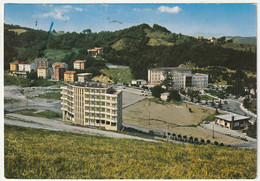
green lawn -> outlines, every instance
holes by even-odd
[[[47,110],[37,113],[33,113],[39,110],[33,109],[25,109],[23,110],[18,110],[13,113],[15,113],[25,115],[37,117],[41,117],[51,119],[58,118],[62,118],[62,114],[60,113],[55,112]]]
[[[47,56],[47,57],[52,59],[56,62],[60,62],[61,61],[66,57],[64,56],[68,55],[73,52],[78,52],[78,49],[74,48],[71,50],[65,50],[53,49],[49,49],[45,50],[45,56]]]
[[[57,100],[61,99],[61,93],[59,92],[46,92],[48,93],[41,94],[37,97],[40,98],[54,99],[59,99]]]
[[[230,147],[219,147],[211,145],[187,145],[164,142],[156,143],[127,139],[109,138],[55,131],[19,127],[15,126],[5,125],[4,132],[4,173],[6,178],[35,179],[137,179],[243,179],[255,179],[257,168],[256,149],[239,149]]]
[[[206,95],[199,95],[200,99],[203,100],[218,100],[210,96]]]
[[[124,83],[131,83],[131,82],[133,78],[133,74],[132,76],[131,69],[129,68],[121,68],[115,69],[117,68],[113,68],[111,69],[102,69],[101,72],[107,76],[112,78],[112,79],[116,84],[117,82]]]

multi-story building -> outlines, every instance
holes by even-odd
[[[67,64],[64,62],[54,62],[52,65],[53,71],[54,73],[55,67],[60,66],[65,68],[66,71],[68,68],[68,64]]]
[[[192,87],[203,88],[209,87],[208,86],[208,75],[206,74],[195,73],[197,74],[192,74]]]
[[[66,70],[66,68],[61,66],[55,66],[53,69],[53,75],[51,76],[52,80],[58,80],[56,81],[63,80],[64,80],[64,74]]]
[[[93,74],[91,73],[79,73],[81,74],[77,74],[78,80],[80,82],[85,82],[89,80],[91,80]]]
[[[77,60],[75,61],[74,62],[74,69],[77,69],[82,70],[86,69],[86,60]]]
[[[38,78],[49,79],[51,76],[51,67],[41,66],[37,68],[37,76]]]
[[[100,47],[96,47],[93,49],[88,49],[88,55],[95,57],[98,55],[101,55],[103,53],[103,49]]]
[[[165,78],[166,73],[171,74],[177,73],[186,74],[192,74],[192,73],[191,69],[186,68],[172,67],[162,67],[160,68],[156,68],[148,69],[148,84],[153,85],[160,85]]]
[[[74,83],[76,79],[76,75],[75,77],[76,71],[67,71],[65,72],[64,73],[64,82]]]
[[[115,91],[111,85],[104,84],[97,82],[77,82],[73,84],[67,83],[67,86],[62,87],[61,108],[63,112],[63,121],[71,122],[76,124],[100,127],[103,127],[108,130],[120,130],[122,126],[122,91]]]
[[[10,72],[17,71],[18,71],[18,66],[19,62],[17,61],[10,63]]]
[[[200,39],[199,40],[204,38],[202,37],[204,36],[196,36],[196,39]]]
[[[36,67],[38,68],[39,67],[51,67],[52,63],[52,60],[48,58],[42,57],[44,58],[35,58]]]
[[[18,71],[25,72],[31,72],[32,70],[36,71],[36,64],[34,63],[28,63],[22,62],[18,64]]]

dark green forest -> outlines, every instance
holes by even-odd
[[[78,52],[73,52],[66,56],[62,61],[66,62],[71,69],[73,61],[77,59],[85,59],[90,61],[89,66],[97,67],[101,68],[105,66],[104,63],[110,63],[130,66],[134,78],[138,78],[147,79],[147,68],[166,66],[178,66],[190,62],[199,67],[206,67],[211,66],[220,67],[224,67],[235,70],[244,70],[256,73],[256,53],[248,49],[245,51],[240,51],[229,48],[223,48],[222,46],[225,42],[220,40],[213,43],[208,42],[206,39],[198,40],[193,37],[174,33],[161,26],[156,24],[151,27],[145,23],[140,25],[113,32],[106,31],[102,31],[98,33],[93,32],[89,29],[85,30],[80,33],[70,32],[60,34],[54,31],[50,35],[46,49],[69,50],[73,48],[77,48]],[[17,26],[4,24],[4,68],[9,70],[9,63],[15,60],[22,61],[32,61],[43,51],[48,32]],[[169,46],[164,45],[156,46],[147,45],[150,39],[147,35],[147,31],[154,32],[163,36],[165,41],[172,44]],[[96,47],[104,47],[104,52],[100,60],[96,60],[87,55],[87,49]],[[7,30],[12,29],[20,29],[28,30],[24,33],[19,34]],[[116,42],[119,48],[113,48]],[[90,70],[95,72],[97,70]]]

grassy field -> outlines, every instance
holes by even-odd
[[[56,99],[60,100],[61,98],[61,93],[56,91],[54,92],[49,92],[41,94],[38,96],[36,97],[41,98],[52,99]]]
[[[128,139],[121,139],[98,137],[93,136],[37,129],[27,128],[5,125],[4,136],[4,173],[6,178],[35,179],[120,179],[233,179],[252,179],[256,178],[256,149],[242,149],[223,147],[216,147],[212,145],[203,146],[193,145],[184,145],[165,142],[159,143],[153,143]]]
[[[8,31],[12,31],[18,34],[19,35],[27,31],[28,30],[22,29],[8,29]]]
[[[49,58],[53,59],[55,62],[59,62],[63,60],[64,59],[66,55],[68,55],[73,52],[78,52],[78,49],[74,48],[71,50],[63,50],[53,49],[49,49],[45,50],[45,55]]]
[[[113,82],[118,83],[116,82],[125,83],[131,83],[131,81],[133,78],[130,68],[117,68],[119,69],[114,68],[112,69],[102,69],[102,71],[101,72],[107,76],[112,78]]]
[[[35,112],[39,111],[35,109],[25,109],[23,110],[19,110],[15,111],[15,113],[25,115],[37,117],[41,117],[51,119],[58,118],[62,118],[62,114],[60,113],[55,112],[47,110],[41,112],[35,113]]]
[[[216,100],[216,99],[210,96],[206,95],[199,95],[200,99],[203,100]]]
[[[159,31],[150,31],[149,29],[145,29],[146,34],[147,32],[147,37],[151,38],[150,39],[148,43],[147,44],[151,46],[159,46],[161,45],[170,46],[174,44],[167,41],[172,35],[171,35],[164,33],[163,33]]]

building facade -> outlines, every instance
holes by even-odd
[[[17,71],[18,71],[18,64],[20,64],[16,61],[11,63],[10,64],[10,72]]]
[[[74,69],[77,69],[82,70],[86,69],[86,60],[77,60],[75,61],[74,62]]]
[[[18,66],[18,71],[27,72],[31,72],[32,70],[36,71],[36,64],[34,63],[29,63],[21,62],[23,63],[19,63]]]
[[[250,117],[248,117],[232,113],[231,114],[217,115],[215,117],[215,124],[219,125],[226,128],[234,130],[238,130],[243,129],[249,125],[249,123]]]
[[[37,68],[37,76],[38,78],[49,79],[51,76],[51,69],[52,68],[48,67],[41,66]]]
[[[65,70],[68,70],[68,64],[67,64],[64,62],[56,62],[52,64],[53,72],[54,72],[55,67],[60,66],[65,68]]]
[[[88,55],[91,56],[96,57],[97,55],[101,55],[103,53],[103,49],[100,47],[96,47],[93,49],[88,49]]]
[[[89,80],[91,80],[93,74],[91,73],[79,73],[81,74],[77,74],[78,80],[80,82],[85,82]]]
[[[138,80],[133,80],[132,79],[131,84],[140,85],[146,85],[147,83],[147,81],[142,79],[136,79]]]
[[[64,72],[64,82],[74,83],[76,79],[75,75],[76,73],[76,71],[68,71]]]
[[[63,80],[64,80],[64,74],[66,70],[65,67],[59,66],[55,66],[53,70],[53,75],[51,76],[52,80],[58,80],[56,81]]]
[[[35,58],[36,67],[38,68],[39,67],[51,67],[52,63],[52,60],[48,58],[42,57],[44,58]]]
[[[103,127],[108,130],[120,130],[122,127],[122,91],[115,91],[111,86],[104,84],[96,82],[78,82],[70,85],[68,82],[67,86],[62,87],[61,108],[63,112],[63,121],[66,121],[86,126],[86,125],[91,126],[99,127]]]
[[[160,85],[165,78],[165,76],[166,72],[170,74],[178,73],[183,74],[192,74],[192,73],[191,69],[175,67],[163,67],[159,68],[156,68],[148,69],[148,84],[153,85]]]
[[[195,73],[197,74],[192,74],[192,87],[203,88],[209,87],[208,86],[208,75],[206,74]]]

